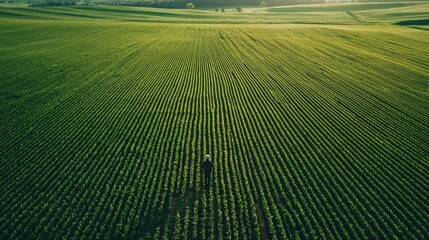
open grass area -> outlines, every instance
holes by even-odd
[[[319,5],[310,7],[304,6],[299,6],[283,8],[244,8],[243,12],[239,13],[228,8],[225,12],[217,12],[206,10],[154,9],[156,8],[130,7],[113,7],[109,6],[91,7],[86,6],[66,7],[21,7],[17,8],[5,7],[0,7],[0,19],[3,17],[23,19],[68,20],[104,20],[135,22],[180,23],[207,24],[284,24],[288,23],[301,24],[338,24],[336,25],[364,24],[397,23],[403,21],[429,19],[429,2],[409,2],[407,3],[380,3],[374,5],[385,7],[384,9],[358,10],[346,6],[355,6],[363,9],[367,9],[375,3],[359,4],[335,4]],[[283,9],[296,9],[308,9],[305,11],[297,11],[277,12]],[[311,12],[316,9],[325,9],[315,12]],[[397,6],[394,8],[389,8],[389,6]]]
[[[0,186],[0,239],[55,239],[59,238],[116,239],[298,239],[427,239],[429,226],[429,31],[415,28],[416,23],[398,25],[402,21],[426,21],[425,4],[380,10],[352,12],[359,21],[341,10],[337,14],[307,12],[297,20],[287,13],[219,13],[197,10],[178,10],[120,7],[56,7],[0,8]],[[210,153],[215,166],[213,184],[209,190],[202,188],[201,160]]]
[[[269,8],[268,11],[273,12],[326,12],[349,11],[366,11],[371,10],[386,9],[404,7],[418,5],[422,4],[422,2],[388,2],[386,3],[351,3],[329,4],[316,4],[304,5],[281,7],[277,7]]]

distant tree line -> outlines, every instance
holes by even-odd
[[[259,0],[125,0],[123,1],[118,1],[119,5],[140,6],[150,7],[169,8],[190,8],[188,3],[192,2],[195,8],[220,7],[252,6],[273,6],[288,5],[307,4],[311,4],[331,2],[353,2],[372,1],[370,0],[267,0],[263,1]],[[382,1],[384,0],[377,0]]]
[[[30,6],[73,6],[77,5],[78,0],[47,0],[45,1],[29,1],[28,4]]]
[[[121,3],[121,5],[142,6],[148,7],[171,8],[193,8],[187,3],[193,3],[194,8],[215,7],[234,7],[240,5],[259,5],[261,0],[191,0],[193,1],[187,0],[178,0],[162,1],[164,0],[158,1],[146,1],[138,0],[134,2],[127,2]]]
[[[186,8],[190,9],[195,8],[208,8],[212,7],[215,8],[245,6],[273,6],[290,5],[305,4],[328,3],[353,2],[390,1],[392,0],[109,0],[93,2],[90,0],[37,0],[33,2],[29,2],[29,6],[71,6],[79,4],[86,5],[115,5],[138,6],[146,7],[169,8]],[[13,2],[10,0],[0,0],[0,2]],[[420,2],[424,0],[416,0]],[[192,3],[192,6],[189,4]]]

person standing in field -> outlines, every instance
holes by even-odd
[[[214,167],[212,161],[210,161],[210,157],[211,156],[207,155],[204,157],[206,158],[202,165],[202,168],[204,176],[204,183],[206,188],[209,188],[210,186],[210,180],[211,174],[213,170]]]

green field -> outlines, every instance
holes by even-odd
[[[34,7],[26,8],[0,7],[0,239],[162,239],[429,239],[429,27],[429,3],[422,2],[375,10],[291,13],[257,9],[252,13],[220,13],[198,10],[177,10],[123,7]],[[203,188],[200,166],[205,154],[211,154],[215,167],[214,182],[209,191]]]
[[[304,5],[281,7],[276,7],[268,9],[269,12],[327,12],[348,11],[361,11],[382,9],[384,10],[386,9],[404,7],[423,4],[420,2],[413,3],[411,2],[390,2],[386,3],[361,3],[339,4],[316,4]]]

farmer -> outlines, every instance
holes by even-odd
[[[206,160],[205,160],[202,165],[202,169],[204,174],[204,179],[205,187],[208,188],[210,187],[210,177],[214,167],[212,161],[210,161],[210,156],[208,155],[205,156]]]

